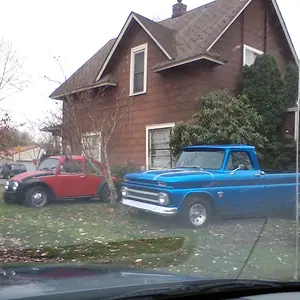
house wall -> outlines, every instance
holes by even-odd
[[[101,120],[103,115],[107,115],[109,110],[112,115],[117,102],[120,111],[118,124],[109,142],[109,157],[112,164],[132,163],[142,166],[146,165],[146,126],[156,124],[175,122],[188,120],[197,111],[199,104],[199,97],[210,91],[225,88],[235,92],[238,80],[241,74],[243,58],[243,44],[247,45],[270,54],[274,56],[283,70],[288,60],[292,60],[292,56],[270,5],[260,0],[253,0],[250,4],[210,50],[218,53],[229,62],[223,66],[211,67],[204,63],[198,63],[184,66],[160,73],[155,73],[150,69],[159,62],[166,59],[165,55],[137,23],[133,23],[127,32],[111,60],[105,72],[113,73],[117,82],[117,87],[109,88],[95,97],[93,101],[82,101],[78,107],[78,115],[83,117],[78,122],[82,131],[95,131],[95,127],[102,127],[98,124],[91,126],[86,115],[93,115],[95,119]],[[147,93],[142,95],[129,97],[130,61],[130,49],[148,42],[148,68]]]

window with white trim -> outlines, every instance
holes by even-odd
[[[264,52],[261,51],[252,47],[245,45],[244,44],[243,51],[243,65],[251,66],[255,62],[256,58],[264,53]]]
[[[147,132],[146,136],[147,140],[146,142],[147,148],[147,169],[156,169],[171,168],[173,159],[169,145],[171,133],[175,123],[169,123],[165,124],[157,125],[147,126],[146,130]]]
[[[82,140],[83,154],[84,155],[90,158],[100,161],[101,159],[101,136],[99,132],[94,132],[92,133],[87,133],[83,136]]]
[[[148,44],[144,44],[142,45],[131,49],[131,53],[130,76],[130,95],[136,95],[146,93],[147,77],[147,62]]]

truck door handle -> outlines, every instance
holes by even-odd
[[[255,175],[253,176],[258,177],[265,175],[265,173],[266,172],[262,171],[258,173],[253,174]]]

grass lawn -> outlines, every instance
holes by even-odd
[[[194,230],[183,228],[173,220],[159,217],[131,212],[121,207],[114,208],[97,202],[83,203],[56,203],[38,210],[16,205],[6,205],[0,198],[0,263],[31,262],[92,262],[162,269],[174,272],[203,276],[236,277],[250,251],[264,221],[260,219],[254,220],[234,220],[220,221],[202,230]],[[270,219],[259,243],[255,249],[241,277],[276,279],[292,280],[295,254],[294,222],[287,220],[282,220]]]

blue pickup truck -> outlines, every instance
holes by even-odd
[[[254,146],[242,145],[209,145],[207,146],[194,146],[184,147],[174,169],[152,170],[125,175],[122,191],[122,204],[140,210],[165,216],[179,216],[186,225],[196,228],[202,227],[209,223],[214,216],[233,217],[246,216],[266,216],[285,212],[295,214],[296,186],[296,173],[283,173],[261,170]]]

